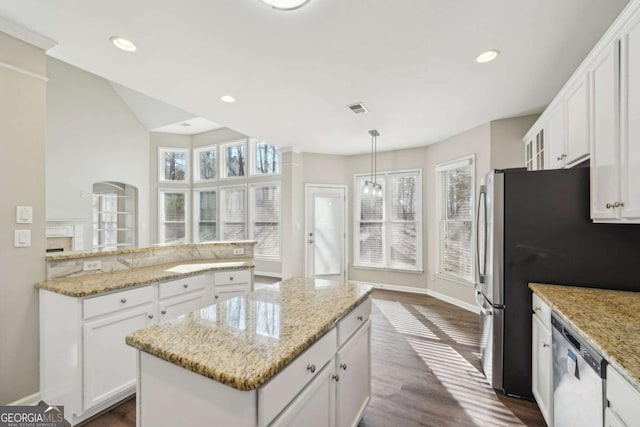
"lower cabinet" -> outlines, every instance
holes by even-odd
[[[621,426],[626,427],[635,427],[640,426],[640,391],[630,383],[612,366],[608,365],[606,369],[607,376],[606,383],[606,398],[607,406],[605,409],[605,426],[617,427]]]
[[[125,337],[132,331],[146,327],[154,322],[155,307],[149,303],[131,310],[110,315],[99,320],[87,322],[83,328],[83,386],[84,390],[83,403],[85,409],[93,407],[135,386],[136,380],[136,350],[125,344]]]
[[[532,392],[536,401],[545,420],[549,426],[553,426],[553,369],[552,346],[552,336],[550,318],[551,311],[549,306],[534,294],[533,299],[532,331]]]
[[[197,310],[205,306],[205,298],[206,296],[204,291],[199,291],[164,300],[160,300],[158,307],[159,307],[159,321],[163,321],[173,319],[177,317]]]

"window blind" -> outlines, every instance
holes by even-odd
[[[279,183],[251,186],[251,200],[252,204],[251,209],[252,214],[251,227],[251,238],[257,241],[255,252],[255,256],[278,258],[280,255],[280,214],[281,208],[280,187]]]
[[[226,188],[220,189],[221,195],[221,210],[222,240],[242,240],[247,238],[246,221],[247,216],[246,201],[246,186],[240,187]]]

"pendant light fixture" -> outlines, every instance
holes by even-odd
[[[303,6],[311,0],[261,0],[270,5],[275,9],[286,10],[291,10],[299,8]]]
[[[382,186],[377,183],[376,169],[377,167],[377,137],[381,134],[375,129],[368,132],[372,136],[371,143],[371,174],[369,180],[365,180],[364,185],[364,194],[368,194],[372,197],[381,198],[382,196]]]

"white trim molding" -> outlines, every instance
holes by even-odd
[[[22,26],[6,19],[0,16],[0,32],[3,32],[15,38],[47,51],[58,44],[55,40]]]
[[[474,304],[470,304],[441,293],[425,288],[421,288],[406,286],[360,281],[352,281],[350,282],[361,284],[367,284],[372,286],[376,289],[388,290],[392,291],[410,293],[430,296],[445,302],[467,310],[476,314],[480,314],[480,307]]]
[[[36,405],[40,402],[41,398],[40,396],[40,392],[37,392],[33,394],[22,398],[13,402],[6,404],[9,406],[31,406]]]

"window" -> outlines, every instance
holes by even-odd
[[[220,188],[221,226],[221,240],[242,240],[247,238],[247,228],[246,189],[246,185],[239,186]]]
[[[223,167],[223,178],[242,177],[246,176],[246,144],[244,140],[221,145],[221,151]]]
[[[473,253],[474,171],[474,155],[437,166],[438,187],[439,245],[439,274],[468,282],[473,282]]]
[[[105,251],[137,246],[137,217],[136,213],[137,203],[137,188],[128,184],[117,182],[101,182],[93,184],[93,250],[100,251]]]
[[[257,241],[255,252],[255,257],[276,258],[280,258],[280,183],[268,183],[266,184],[257,184],[250,187],[251,208],[250,237]]]
[[[195,165],[194,169],[195,169],[194,181],[209,181],[217,179],[217,146],[201,147],[194,150]]]
[[[177,182],[181,182],[183,183],[188,181],[188,150],[175,148],[159,148],[159,181]]]
[[[169,244],[188,243],[187,229],[189,214],[188,209],[189,203],[187,190],[175,190],[163,189],[159,191],[159,244]]]
[[[364,181],[371,179],[369,174],[355,175],[355,210],[356,214],[354,236],[354,257],[356,266],[422,271],[422,179],[421,170],[416,170],[387,172],[378,174],[376,181],[382,186],[383,194],[380,198],[364,192]]]
[[[199,189],[194,192],[195,207],[194,207],[196,218],[194,222],[195,226],[194,233],[194,242],[208,242],[218,240],[217,223],[217,189]]]
[[[275,146],[259,140],[251,140],[253,166],[252,175],[279,174],[280,170],[281,157],[279,148]]]

